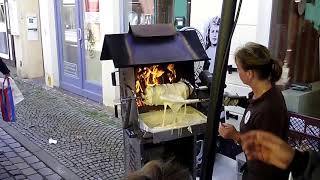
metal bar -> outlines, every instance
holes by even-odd
[[[203,159],[201,171],[201,180],[211,180],[212,176],[215,158],[216,145],[217,141],[218,129],[220,117],[220,112],[222,105],[223,92],[225,85],[225,81],[227,68],[227,64],[229,56],[229,51],[230,47],[228,47],[229,41],[234,23],[235,12],[237,1],[235,0],[224,0],[223,3],[221,18],[222,20],[219,31],[218,45],[217,49],[216,54],[214,73],[211,86],[210,97],[209,109],[207,119],[207,130],[205,135]]]

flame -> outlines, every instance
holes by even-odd
[[[169,78],[170,83],[174,82],[172,81],[176,79],[176,72],[174,68],[174,64],[169,64],[167,67],[167,68],[170,72],[167,73],[167,74]]]
[[[152,87],[169,81],[171,84],[176,78],[176,72],[174,68],[174,64],[169,64],[166,69],[162,68],[160,65],[153,65],[148,67],[138,68],[136,72],[136,82],[135,87],[136,93],[138,96],[137,103],[138,107],[140,107],[144,105],[142,97],[143,97],[144,91],[147,87]]]

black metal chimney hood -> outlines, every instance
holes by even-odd
[[[155,24],[153,25],[135,25],[129,27],[129,32],[124,34],[119,34],[105,35],[100,60],[113,60],[115,68],[120,68],[151,64],[171,63],[175,62],[198,61],[209,60],[207,55],[201,44],[196,32],[192,31],[177,32],[172,24]]]

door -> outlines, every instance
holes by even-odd
[[[97,39],[100,39],[93,29],[97,27],[87,19],[85,9],[87,0],[60,0],[56,2],[56,13],[58,41],[59,61],[60,83],[61,87],[72,92],[102,103],[101,71],[101,67],[99,58],[101,49],[98,51],[100,43]]]

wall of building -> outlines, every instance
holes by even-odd
[[[56,0],[39,0],[40,13],[41,29],[41,37],[43,44],[43,56],[45,76],[46,85],[50,87],[57,86],[59,86],[59,70],[58,65],[57,46],[55,21],[54,2]]]
[[[101,31],[105,34],[111,34],[120,33],[120,28],[121,24],[120,17],[124,15],[120,15],[120,1],[116,0],[106,0],[104,1],[100,1],[105,3],[99,7],[101,7],[101,13],[105,13],[104,14],[100,16],[105,18],[104,22],[106,23],[101,23]],[[112,85],[111,76],[111,72],[115,71],[114,65],[112,61],[108,60],[109,61],[101,61],[102,69],[102,80],[103,100],[103,104],[107,106],[112,106],[114,105],[114,101],[118,96],[119,98],[119,88],[117,87],[113,87]]]
[[[17,68],[17,73],[19,77],[26,78],[33,78],[42,77],[44,74],[43,64],[42,49],[40,29],[39,17],[39,7],[38,0],[28,0],[28,3],[24,0],[16,0],[17,4],[17,8],[19,29],[19,35],[14,37],[15,43],[16,60]],[[27,16],[36,16],[38,20],[38,31],[36,35],[37,40],[28,40],[29,38],[27,28]]]

